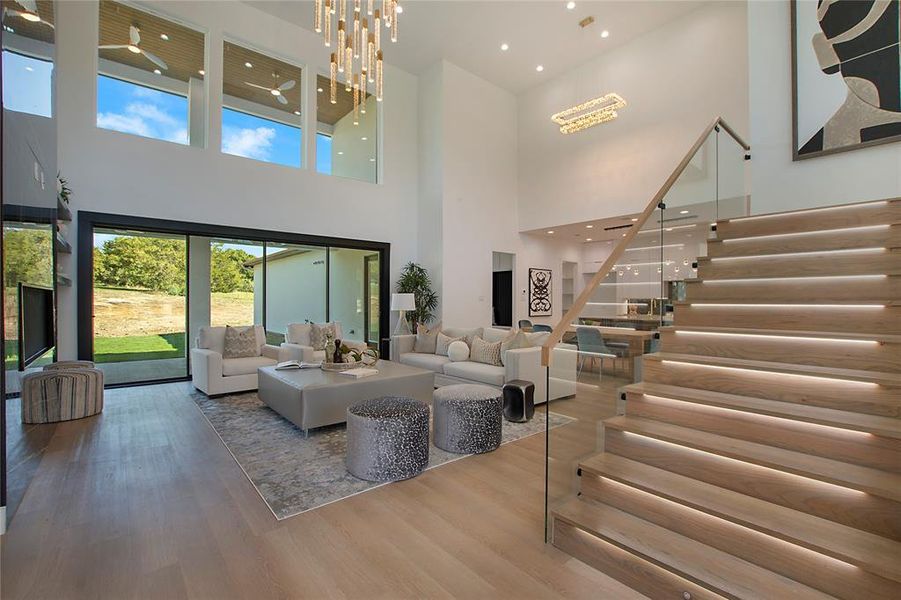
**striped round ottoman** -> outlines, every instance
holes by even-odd
[[[54,369],[25,374],[22,378],[21,405],[22,423],[49,423],[79,419],[100,413],[103,408],[103,371],[94,368]]]
[[[413,399],[401,397],[381,397],[362,402],[347,409],[347,434],[346,467],[353,476],[370,481],[396,481],[410,478],[422,472],[429,462],[429,407],[424,403]]]
[[[497,449],[501,442],[503,410],[502,393],[498,390],[488,386],[473,384],[455,384],[436,389],[433,396],[434,424],[434,443],[437,447],[453,453],[467,454],[488,452]]]

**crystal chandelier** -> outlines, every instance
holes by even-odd
[[[611,93],[587,101],[552,115],[551,119],[560,126],[561,133],[566,134],[574,133],[614,119],[618,116],[617,110],[621,109],[626,106],[625,100],[616,93]]]
[[[316,0],[314,4],[314,31],[323,34],[325,47],[334,49],[330,56],[330,100],[332,104],[337,104],[337,89],[341,74],[346,92],[352,92],[354,105],[354,124],[358,123],[358,115],[366,110],[365,103],[369,86],[374,86],[376,101],[383,101],[383,58],[381,46],[381,30],[383,25],[389,31],[391,42],[397,42],[398,15],[402,12],[398,0],[381,0],[381,9],[375,8],[376,0]],[[365,1],[365,13],[362,5]]]

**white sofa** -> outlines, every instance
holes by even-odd
[[[262,325],[254,325],[255,332],[260,351],[258,356],[243,358],[223,358],[226,327],[202,327],[191,352],[192,381],[195,388],[210,396],[258,389],[257,369],[262,366],[276,365],[280,360],[286,360],[284,352],[277,346],[266,344],[265,332]]]
[[[305,362],[318,362],[325,360],[325,352],[321,350],[314,350],[311,344],[311,333],[312,325],[308,323],[295,323],[287,325],[285,341],[280,345],[286,357],[285,360],[297,360]],[[351,348],[367,349],[365,342],[344,339],[341,323],[334,322],[336,335],[336,339],[340,339],[343,344]]]
[[[507,350],[504,367],[469,361],[452,362],[447,356],[413,352],[416,335],[404,335],[391,337],[390,359],[401,363],[434,371],[436,387],[461,383],[478,383],[500,388],[508,381],[519,379],[533,382],[535,386],[535,403],[543,403],[547,398],[547,369],[541,365],[541,349],[540,345],[547,336],[534,335],[535,347]],[[550,400],[574,395],[576,391],[577,355],[575,346],[560,345],[573,352],[556,352],[551,367]],[[471,329],[444,328],[443,333],[452,337],[461,337],[471,334],[478,335],[489,342],[499,341],[510,335],[510,330],[487,327]]]

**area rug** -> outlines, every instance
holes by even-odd
[[[195,391],[191,396],[276,518],[281,520],[386,484],[361,480],[349,474],[345,468],[346,428],[344,424],[313,430],[306,439],[298,428],[265,405],[254,392],[214,398]],[[545,410],[537,410],[533,419],[526,423],[503,423],[502,445],[545,431]],[[449,453],[431,445],[428,470],[471,455]],[[567,424],[575,419],[551,412],[551,428]]]

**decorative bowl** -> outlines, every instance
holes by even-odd
[[[323,361],[320,368],[324,371],[339,372],[359,368],[364,366],[362,362],[342,363],[327,362]]]

